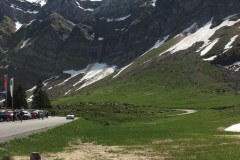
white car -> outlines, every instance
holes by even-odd
[[[31,114],[27,111],[23,111],[23,119],[31,119],[32,118]]]
[[[66,119],[74,119],[75,117],[73,113],[70,113],[66,115]]]

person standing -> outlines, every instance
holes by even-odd
[[[45,111],[43,111],[42,114],[42,121],[44,119],[45,115]]]
[[[16,112],[14,110],[13,112],[13,122],[15,122],[16,116]]]
[[[23,110],[21,110],[20,114],[20,118],[21,122],[22,122],[24,114]]]

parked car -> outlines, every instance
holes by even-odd
[[[70,113],[66,115],[66,119],[74,119],[75,117],[73,113]]]
[[[7,113],[5,111],[1,111],[0,114],[0,122],[7,121]]]
[[[12,122],[13,118],[13,111],[9,111],[5,112],[7,113],[7,121],[10,121],[11,120]]]
[[[44,111],[42,110],[36,110],[33,112],[37,113],[37,118],[43,118],[44,116]]]
[[[29,111],[31,115],[31,119],[37,119],[38,117],[38,112],[31,110],[33,111]]]
[[[23,111],[23,119],[27,120],[32,118],[31,114],[27,111]]]

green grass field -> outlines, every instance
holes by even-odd
[[[226,135],[232,135],[232,133],[228,133],[221,130],[222,127],[226,127],[234,123],[240,122],[239,117],[240,111],[240,107],[220,109],[201,109],[196,113],[190,115],[170,116],[172,114],[176,114],[176,112],[171,112],[165,109],[160,113],[156,112],[147,118],[135,113],[130,113],[128,117],[136,117],[128,122],[119,122],[117,118],[113,120],[112,116],[114,110],[108,109],[108,116],[96,116],[96,117],[89,115],[85,118],[81,118],[71,123],[51,130],[47,132],[33,135],[28,138],[19,139],[1,145],[0,155],[29,155],[31,151],[37,151],[41,153],[48,152],[57,152],[61,151],[73,140],[80,139],[84,142],[92,142],[103,145],[124,146],[134,149],[140,146],[144,146],[153,149],[156,154],[161,156],[166,154],[169,159],[238,159],[240,154],[238,150],[239,150],[240,139],[227,137]],[[102,120],[114,122],[107,125]]]

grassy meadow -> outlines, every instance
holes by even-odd
[[[233,133],[224,132],[222,129],[234,123],[240,122],[239,116],[240,112],[240,107],[221,108],[209,109],[199,109],[197,113],[186,115],[175,115],[181,113],[180,111],[173,111],[165,109],[142,107],[135,107],[136,112],[132,112],[122,115],[129,120],[127,121],[119,121],[119,118],[113,118],[116,113],[114,107],[111,107],[105,110],[105,116],[97,116],[90,114],[86,114],[84,118],[80,118],[72,123],[55,128],[43,133],[35,134],[26,138],[18,139],[1,145],[0,150],[0,155],[29,155],[31,151],[37,151],[41,153],[59,152],[69,145],[69,142],[73,142],[79,138],[83,142],[91,142],[98,144],[112,146],[126,146],[126,151],[139,148],[139,146],[152,149],[156,155],[162,156],[168,159],[237,159],[239,156],[239,149],[240,139]],[[79,113],[84,112],[88,113],[89,110],[82,109]],[[93,112],[97,111],[97,108],[92,107],[91,111]],[[123,107],[120,111],[125,111]]]

